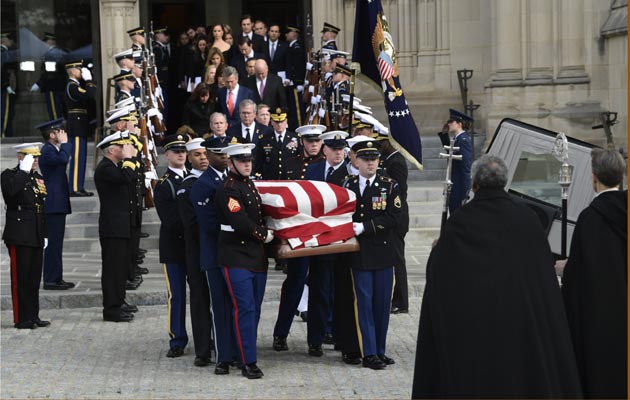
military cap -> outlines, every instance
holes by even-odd
[[[344,148],[347,146],[346,138],[348,137],[348,133],[344,131],[334,130],[336,131],[330,131],[323,134],[320,137],[325,145],[335,149]]]
[[[125,80],[135,82],[135,78],[131,72],[125,71],[126,72],[122,72],[117,75],[116,74],[113,78],[115,82],[119,82]]]
[[[1,32],[0,35],[1,38],[9,38],[11,37],[11,33],[9,32]]]
[[[130,107],[125,107],[118,109],[114,110],[112,114],[105,121],[113,124],[122,120],[128,121],[132,121],[137,119],[131,113],[131,111],[135,111],[135,105],[132,110]]]
[[[54,120],[48,121],[35,126],[35,128],[40,130],[43,133],[45,133],[52,130],[57,130],[64,129],[64,122],[65,122],[64,118],[60,118]]]
[[[131,37],[135,35],[144,35],[144,31],[145,32],[143,27],[136,27],[138,28],[131,29],[127,31],[128,35]]]
[[[379,146],[380,148],[380,143],[374,139],[370,139],[356,142],[352,147],[352,149],[355,153],[357,157],[361,158],[372,159],[380,157]]]
[[[205,148],[214,153],[221,153],[221,149],[228,146],[229,142],[227,136],[222,136],[220,137],[212,137],[205,140],[202,144]]]
[[[133,52],[133,54],[134,64],[139,67],[142,65],[143,60],[142,51],[138,50],[137,50]]]
[[[43,40],[57,40],[56,34],[55,36],[54,34],[47,32],[45,32],[44,35]]]
[[[301,138],[306,139],[320,139],[322,133],[326,130],[326,126],[322,125],[303,125],[305,126],[298,127],[295,131]]]
[[[294,26],[287,25],[286,29],[288,30],[286,31],[300,33],[301,31],[298,27]]]
[[[121,60],[124,59],[129,59],[133,60],[133,51],[132,49],[128,49],[114,55],[113,57],[117,63]]]
[[[75,68],[79,68],[79,69],[83,67],[83,60],[76,60],[65,63],[65,67],[66,69]]]
[[[97,148],[104,149],[112,145],[116,145],[133,144],[129,131],[117,131],[107,136],[101,140],[102,141],[97,144]]]
[[[339,33],[340,30],[341,29],[329,23],[325,22],[324,23],[323,28],[321,32],[334,32],[335,34]]]
[[[362,101],[361,99],[355,96],[353,99],[353,109],[355,112],[358,111],[364,114],[372,115],[371,107],[362,105],[361,103]],[[348,94],[343,94],[341,96],[342,98],[342,102],[348,104],[350,100],[350,95]]]
[[[357,136],[351,137],[346,140],[347,143],[350,148],[352,149],[353,146],[357,143],[363,141],[369,141],[374,139],[370,137],[363,135],[359,135]]]
[[[449,109],[449,121],[452,120],[458,122],[468,121],[472,122],[473,120],[471,117],[458,111],[454,109]]]
[[[136,99],[134,97],[130,97],[130,98],[125,99],[118,102],[114,105],[115,108],[119,108],[127,106],[134,104],[134,103]]]
[[[238,143],[237,138],[232,138],[232,139],[228,146],[221,149],[221,153],[226,154],[231,158],[242,161],[249,161],[253,159],[252,151],[255,147],[255,144],[251,143]]]
[[[287,110],[282,108],[278,107],[273,114],[272,112],[271,115],[271,120],[277,122],[282,122],[286,120],[287,118]]]
[[[195,138],[186,143],[185,147],[188,152],[199,149],[205,149],[205,146],[203,146],[204,139],[200,138]]]
[[[337,64],[335,67],[335,72],[343,73],[349,75],[354,75],[354,71],[348,66],[340,64]]]
[[[388,128],[381,124],[380,126],[375,126],[375,130],[377,133],[376,139],[380,141],[385,140],[389,140],[390,137]]]
[[[163,140],[162,145],[165,151],[171,150],[176,151],[186,151],[186,142],[187,136],[180,134],[173,134],[165,137]]]
[[[34,142],[30,143],[24,143],[13,146],[17,153],[21,153],[23,154],[35,156],[39,156],[41,155],[41,151],[40,150],[43,145],[43,143],[39,142]]]
[[[154,34],[161,33],[166,33],[168,28],[166,27],[161,27],[153,30]]]

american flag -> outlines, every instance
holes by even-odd
[[[287,240],[293,249],[320,246],[344,241],[354,236],[352,217],[356,207],[356,196],[354,192],[336,185],[317,181],[299,180],[301,181],[256,181],[255,184],[261,196],[267,227],[273,230],[276,237]]]

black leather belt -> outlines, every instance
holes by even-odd
[[[6,206],[7,210],[22,211],[34,211],[40,213],[44,211],[44,206],[35,204],[36,205],[24,205],[10,206]]]
[[[87,110],[85,109],[72,109],[68,110],[68,113],[87,114]]]

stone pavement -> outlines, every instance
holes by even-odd
[[[332,346],[324,346],[325,354],[321,359],[307,356],[306,325],[299,318],[295,319],[289,339],[290,352],[276,352],[272,350],[272,332],[278,306],[278,301],[267,301],[263,304],[258,343],[258,364],[266,375],[261,380],[248,380],[240,375],[240,370],[232,369],[229,376],[217,376],[213,374],[214,365],[203,368],[193,366],[194,355],[192,340],[183,357],[172,359],[165,357],[168,346],[166,306],[142,306],[132,323],[102,322],[100,308],[60,309],[42,310],[41,318],[52,321],[51,327],[32,330],[17,330],[12,327],[12,315],[10,311],[1,311],[0,356],[2,364],[0,398],[107,398],[111,399],[168,398],[258,398],[291,399],[366,398],[391,399],[410,398],[420,306],[420,297],[413,297],[410,302],[410,314],[391,315],[387,354],[396,360],[396,364],[381,372],[342,363],[339,353],[332,350]],[[189,319],[188,331],[191,336]]]

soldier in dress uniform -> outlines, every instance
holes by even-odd
[[[128,131],[114,133],[107,136],[96,146],[103,151],[104,155],[94,171],[94,179],[100,202],[99,227],[102,261],[102,270],[101,283],[103,294],[103,317],[105,321],[122,322],[129,322],[133,320],[133,314],[138,308],[125,302],[127,274],[131,267],[132,210],[134,194],[131,185],[136,176],[137,165],[133,158],[137,155]]]
[[[115,96],[115,101],[118,102],[132,97],[131,91],[134,89],[136,80],[131,72],[122,72],[119,74],[114,76],[113,78],[117,85],[117,89]]]
[[[134,63],[131,71],[135,79],[134,89],[130,93],[135,97],[141,97],[143,89],[144,82],[142,81],[143,73],[143,59],[142,52],[138,50],[133,52],[134,59]]]
[[[273,132],[265,133],[256,146],[256,154],[254,166],[256,170],[256,177],[267,180],[280,180],[285,179],[284,166],[285,161],[298,154],[298,138],[294,132],[287,130],[287,111],[278,108],[271,116]]]
[[[190,190],[190,200],[195,210],[199,227],[200,255],[200,268],[206,275],[211,297],[211,314],[214,337],[216,359],[215,374],[220,375],[228,374],[231,361],[236,355],[233,350],[235,346],[231,300],[226,283],[221,271],[221,266],[217,263],[218,247],[218,237],[220,229],[215,201],[216,191],[227,176],[227,169],[228,158],[225,153],[221,153],[221,149],[229,145],[226,136],[213,137],[203,142],[203,146],[208,150],[209,167],[201,175]]]
[[[186,144],[187,158],[191,165],[190,174],[183,180],[177,193],[177,203],[180,216],[183,223],[186,254],[186,271],[190,293],[190,310],[195,351],[194,365],[200,367],[208,366],[211,361],[211,353],[212,343],[211,332],[210,295],[206,275],[201,269],[199,224],[190,196],[191,189],[198,179],[209,167],[206,148],[201,145],[205,141],[200,138],[194,138]]]
[[[374,140],[356,142],[352,148],[358,158],[359,175],[345,180],[343,187],[355,191],[357,198],[357,208],[353,216],[353,228],[360,245],[360,251],[352,254],[351,261],[357,319],[357,329],[364,367],[375,369],[383,369],[388,365],[395,364],[394,360],[386,356],[385,350],[394,275],[393,264],[390,254],[393,232],[400,220],[402,205],[398,184],[390,178],[384,176],[377,170],[380,154],[378,150],[378,141]]]
[[[65,92],[65,97],[67,112],[67,131],[69,138],[69,142],[73,145],[72,156],[70,162],[69,176],[70,196],[76,196],[81,197],[88,196],[92,196],[93,192],[87,192],[84,188],[85,173],[87,153],[87,138],[90,132],[88,109],[90,102],[94,100],[96,95],[96,85],[92,80],[92,75],[88,68],[83,67],[83,61],[74,61],[65,64],[68,77]]]
[[[257,364],[256,348],[257,330],[266,283],[268,263],[263,244],[271,242],[274,236],[272,231],[266,228],[263,221],[261,197],[249,177],[252,170],[252,150],[256,145],[249,143],[247,144],[233,144],[221,150],[230,157],[228,177],[218,189],[215,198],[220,228],[218,245],[221,250],[218,254],[217,264],[221,267],[233,305],[234,326],[239,359],[242,364],[242,375],[250,379],[262,378],[263,374]]]
[[[134,65],[133,49],[128,49],[114,55],[113,57],[116,63],[120,69],[119,76],[126,73],[130,73]],[[118,85],[115,85],[115,91],[114,95],[116,99],[119,95],[120,89]],[[129,90],[130,94],[133,91]]]
[[[17,88],[17,81],[16,74],[18,69],[17,58],[17,49],[14,48],[14,41],[12,35],[8,32],[2,32],[0,36],[1,66],[0,70],[1,76],[1,85],[0,108],[2,117],[1,124],[1,129],[2,137],[9,137],[13,136],[12,127],[12,122],[15,111],[15,100]]]
[[[170,340],[167,356],[173,358],[182,356],[188,341],[186,329],[186,261],[183,223],[177,208],[177,200],[176,195],[184,178],[189,174],[185,167],[186,157],[186,136],[179,134],[174,134],[164,138],[163,143],[164,153],[168,162],[168,168],[166,172],[160,179],[154,190],[154,203],[161,222],[159,243],[160,253],[160,262],[164,264],[164,272],[166,280],[168,295],[169,324],[168,329]]]
[[[323,28],[321,32],[322,33],[321,38],[322,45],[322,49],[326,49],[337,50],[336,39],[337,35],[341,29],[329,23],[324,22]]]
[[[62,255],[66,221],[66,215],[71,213],[68,182],[66,168],[70,158],[72,147],[68,140],[68,136],[64,129],[64,119],[60,118],[36,126],[41,132],[46,142],[43,147],[39,159],[39,164],[47,190],[45,209],[49,238],[48,245],[45,250],[44,255],[43,277],[44,289],[49,290],[66,290],[75,287],[75,283],[63,281],[63,264]]]
[[[143,27],[139,27],[132,29],[128,30],[127,33],[132,41],[132,47],[131,45],[132,50],[137,51],[143,51],[145,44],[145,39],[144,35],[145,31]]]
[[[290,331],[293,319],[304,290],[309,269],[309,257],[298,257],[286,260],[286,271],[287,275],[282,285],[279,309],[273,335],[273,348],[277,351],[288,351],[287,337]],[[322,141],[319,136],[327,129],[325,125],[308,125],[297,128],[296,132],[299,136],[302,143],[302,153],[285,161],[283,179],[298,180],[305,179],[305,174],[308,166],[323,159],[321,152]],[[309,354],[311,353],[309,346]]]
[[[43,40],[49,48],[43,56],[43,60],[40,77],[35,84],[31,87],[31,91],[34,92],[39,90],[43,95],[50,121],[55,120],[63,116],[64,112],[63,107],[63,96],[66,80],[66,76],[62,62],[66,56],[67,52],[57,47],[57,39],[54,34],[45,32]]]
[[[292,130],[302,125],[305,120],[305,105],[303,104],[301,92],[303,91],[304,82],[306,71],[306,65],[307,59],[305,50],[299,40],[300,29],[293,26],[287,26],[286,40],[289,44],[287,52],[286,73],[286,78],[283,83],[287,92],[287,99],[290,109],[289,125]]]
[[[41,143],[25,143],[13,147],[17,150],[18,165],[2,172],[0,180],[3,197],[6,205],[6,219],[3,235],[3,239],[9,250],[11,279],[11,287],[14,323],[17,329],[33,329],[50,325],[50,321],[42,321],[39,317],[39,289],[42,273],[43,252],[48,236],[44,211],[46,192],[43,178],[37,171]]]
[[[166,88],[168,87],[168,67],[170,60],[170,52],[168,46],[167,27],[162,27],[154,30],[153,50],[157,72],[158,79],[161,87]],[[164,90],[163,94],[167,92]]]
[[[339,111],[342,100],[342,94],[348,94],[350,89],[350,78],[353,74],[353,70],[346,65],[337,63],[333,71],[333,74],[331,80],[331,84],[327,87],[326,94],[328,101],[329,112],[333,112],[333,104],[337,104],[337,111]]]

